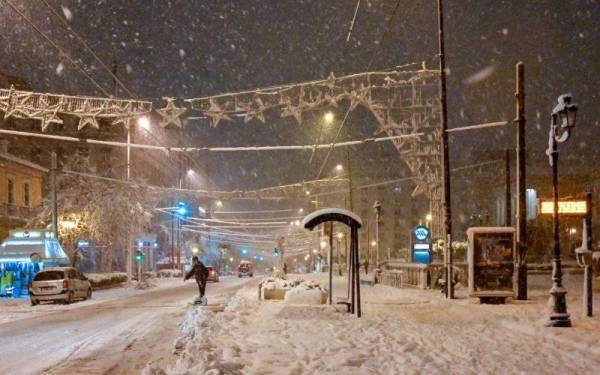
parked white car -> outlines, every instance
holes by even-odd
[[[81,273],[71,267],[56,267],[42,270],[36,274],[29,288],[31,304],[34,306],[41,302],[48,301],[54,302],[58,301],[69,304],[78,299],[90,299],[92,296],[92,289],[89,280]]]

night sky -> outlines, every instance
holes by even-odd
[[[117,62],[119,78],[140,98],[152,100],[155,108],[162,107],[162,96],[186,98],[266,86],[324,78],[332,71],[337,76],[369,70],[381,70],[408,63],[425,61],[429,67],[437,67],[437,0],[401,0],[391,20],[397,0],[362,1],[352,38],[346,43],[347,32],[356,4],[356,0],[190,1],[123,0],[105,1],[47,1],[108,65]],[[527,101],[526,106],[530,163],[544,163],[550,112],[559,94],[570,91],[580,107],[579,129],[564,151],[579,163],[597,161],[599,156],[593,140],[600,139],[600,31],[600,2],[592,0],[552,1],[534,1],[463,0],[445,2],[449,127],[514,119],[514,65],[518,60],[525,63]],[[4,46],[0,61],[0,72],[25,78],[36,91],[102,96],[86,78],[79,73],[1,0],[0,5],[0,42]],[[201,155],[202,162],[215,172],[210,175],[222,189],[251,188],[315,178],[323,153],[309,166],[307,153]],[[314,142],[317,131],[315,115],[300,125],[274,116],[266,123],[226,122],[214,130],[204,120],[187,120],[183,136],[189,144],[215,146],[297,144]],[[11,0],[75,59],[88,66],[87,71],[108,91],[113,92],[112,79],[59,23],[42,2]],[[352,149],[359,176],[400,175],[407,173],[392,145]],[[457,165],[468,161],[472,149],[488,149],[492,152],[513,146],[513,133],[507,131],[487,130],[451,138],[451,161]],[[364,110],[351,115],[350,124],[340,139],[353,139],[374,134],[375,123]],[[332,140],[335,128],[325,132],[325,140]],[[346,156],[335,153],[331,165]],[[384,169],[380,168],[382,159],[390,160]],[[196,115],[189,110],[185,116]],[[123,91],[117,96],[128,97]]]

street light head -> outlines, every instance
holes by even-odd
[[[338,232],[337,234],[337,238],[340,240],[344,237],[344,233],[342,232]]]
[[[192,169],[188,169],[187,174],[189,176],[193,176],[195,173],[196,172]]]
[[[335,117],[333,113],[334,112],[329,111],[325,113],[323,118],[326,124],[330,124],[334,121]]]
[[[301,207],[298,211],[298,213],[302,214],[304,211],[303,207],[302,209]]]
[[[148,117],[146,116],[142,116],[137,119],[137,125],[142,128],[147,129],[149,129],[150,125],[150,121]]]
[[[430,213],[428,213],[425,218],[426,218],[427,223],[428,222],[431,222],[432,220],[432,214]]]
[[[222,201],[218,200],[215,202],[216,207],[220,208],[220,207],[224,206],[223,205]]]
[[[373,246],[373,247],[377,245],[377,242],[375,241],[371,241],[371,246]]]
[[[192,253],[194,254],[198,254],[199,250],[197,247],[193,247],[195,248],[192,248]]]
[[[575,103],[572,102],[572,96],[569,94],[563,94],[558,97],[558,104],[553,108],[552,115],[554,120],[554,124],[559,125],[556,120],[560,120],[560,125],[562,128],[571,129],[575,127],[578,107]]]
[[[327,244],[326,241],[322,241],[320,242],[320,246],[322,249],[326,248]],[[316,252],[316,250],[313,251]]]
[[[307,190],[305,193],[308,197],[310,195],[310,191]]]
[[[373,209],[378,213],[380,212],[381,208],[381,203],[377,200],[376,200],[373,205]]]
[[[335,168],[336,173],[337,172],[341,172],[343,171],[343,167],[342,164],[337,164]]]

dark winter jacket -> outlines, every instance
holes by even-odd
[[[198,262],[200,263],[195,264],[192,268],[185,276],[185,280],[187,280],[191,278],[191,277],[195,277],[196,281],[199,282],[205,282],[209,274],[209,272],[202,262]]]

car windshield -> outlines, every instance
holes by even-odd
[[[35,276],[34,281],[47,281],[60,280],[64,279],[64,272],[60,270],[54,270],[50,271],[44,271],[40,272]]]

